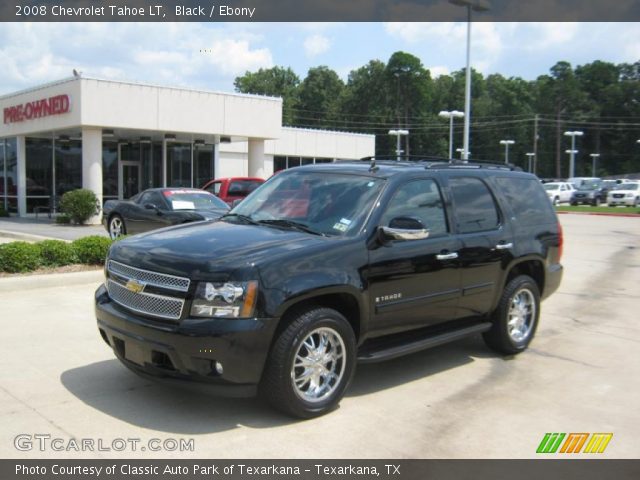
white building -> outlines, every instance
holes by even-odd
[[[0,110],[4,116],[0,128],[0,205],[23,216],[33,212],[36,207],[53,205],[67,191],[78,188],[92,189],[100,199],[127,198],[145,188],[165,186],[201,187],[208,179],[232,176],[253,176],[268,178],[277,170],[310,163],[329,162],[335,159],[355,159],[375,154],[375,136],[349,133],[282,127],[282,99],[251,95],[222,93],[80,77],[72,77],[0,97]]]

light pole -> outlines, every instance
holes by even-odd
[[[457,148],[456,151],[457,152],[460,154],[460,158],[461,160],[464,159],[464,155],[465,151],[463,148]],[[467,156],[467,160],[471,155],[471,152],[468,152]]]
[[[465,101],[465,114],[466,112],[464,127],[463,159],[468,160],[471,111],[471,79],[470,56],[471,32],[471,11],[481,12],[489,10],[489,3],[485,0],[448,0],[454,5],[467,7],[467,34],[466,57]]]
[[[566,131],[563,135],[571,137],[572,144],[571,147],[571,151],[567,150],[566,153],[570,153],[570,159],[569,178],[573,178],[575,175],[575,154],[579,153],[575,148],[575,136],[583,136],[584,132],[580,131]]]
[[[441,111],[438,115],[442,118],[449,119],[450,126],[449,133],[449,159],[452,160],[453,158],[453,124],[454,118],[462,118],[466,115],[464,113],[456,110],[452,111]]]
[[[515,141],[513,140],[502,140],[501,139],[500,144],[505,146],[505,164],[508,164],[509,148],[509,146],[515,144]]]
[[[590,154],[590,156],[592,159],[592,177],[596,177],[596,170],[597,160],[601,155],[598,153],[594,153]]]
[[[526,155],[528,158],[528,172],[532,173],[532,162],[533,156],[534,158],[536,154],[534,153],[526,153]]]
[[[409,132],[408,130],[400,129],[396,129],[392,130],[389,130],[388,134],[391,135],[395,135],[397,140],[396,143],[396,154],[397,158],[396,158],[399,162],[403,150],[401,150],[400,139],[401,136],[406,136],[410,133]]]

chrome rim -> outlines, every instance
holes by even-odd
[[[123,227],[123,223],[122,221],[119,217],[115,217],[111,219],[110,224],[110,230],[109,230],[111,238],[114,239],[122,235]]]
[[[536,313],[536,309],[535,298],[531,291],[525,288],[520,290],[513,296],[509,310],[508,325],[508,333],[511,339],[517,343],[521,342],[529,336],[532,330]]]
[[[299,345],[296,351],[291,372],[291,377],[295,392],[298,397],[305,401],[313,403],[319,402],[332,395],[340,383],[345,371],[345,345],[340,335],[334,329],[323,327],[312,331]]]

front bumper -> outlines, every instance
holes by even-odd
[[[256,319],[240,320],[187,318],[176,324],[163,323],[134,314],[115,303],[109,298],[106,288],[102,284],[95,293],[95,311],[100,334],[123,364],[141,376],[189,388],[208,391],[218,395],[242,397],[255,395],[278,319]],[[216,368],[216,362],[222,366],[222,374]]]
[[[628,198],[624,197],[626,198],[610,198],[607,203],[608,203],[608,206],[616,206],[620,205],[627,206],[633,206],[635,201],[635,198]]]

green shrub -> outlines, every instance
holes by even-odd
[[[61,214],[57,216],[56,215],[55,220],[56,224],[70,224],[71,222],[71,220],[69,216],[65,214]]]
[[[37,243],[41,251],[42,264],[45,266],[52,266],[50,267],[63,266],[78,263],[78,256],[75,250],[71,244],[60,240],[46,240]]]
[[[105,260],[110,246],[112,242],[109,238],[100,236],[88,236],[76,240],[71,243],[80,262],[86,264],[102,264]]]
[[[28,272],[36,269],[41,266],[42,261],[41,256],[41,250],[38,245],[20,241],[0,244],[0,271],[12,273]]]
[[[10,216],[9,212],[4,209],[4,207],[0,206],[0,217],[8,217]]]
[[[68,215],[72,222],[79,224],[83,224],[90,218],[98,213],[98,201],[94,192],[86,189],[79,189],[77,190],[69,191],[62,196],[60,203],[60,209],[64,214]]]

